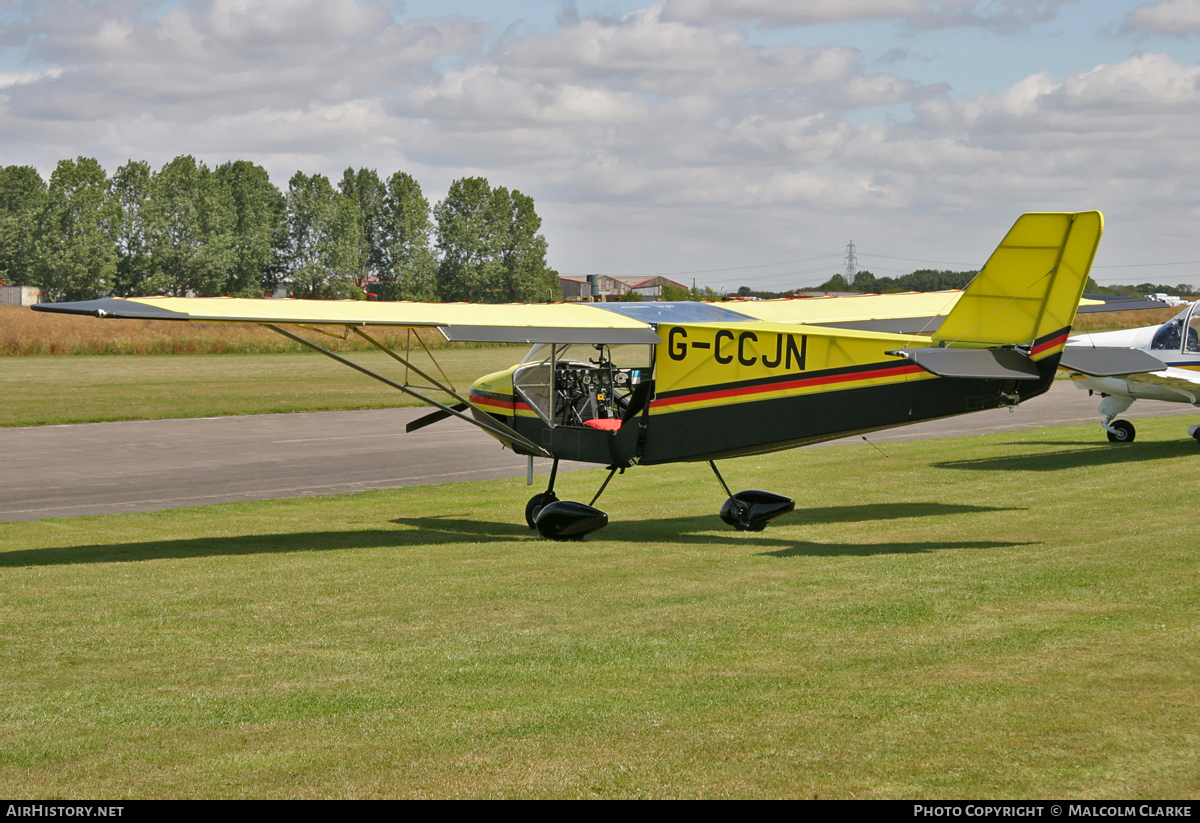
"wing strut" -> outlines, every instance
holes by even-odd
[[[358,371],[453,416],[463,420],[507,441],[515,442],[543,457],[551,457],[551,453],[506,425],[493,420],[479,420],[462,413],[455,408],[439,402],[379,374],[274,324],[261,324],[276,332]],[[454,391],[441,385],[435,380],[410,364],[397,354],[353,327],[353,330],[397,360],[431,382],[436,389],[442,391],[463,402],[468,403]]]

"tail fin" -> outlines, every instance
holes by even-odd
[[[1065,330],[1071,326],[1088,279],[1091,266],[1103,229],[1103,215],[1097,211],[1076,213],[1028,213],[1019,218],[940,326],[932,339],[942,344],[967,347],[1021,345],[1030,345],[1052,333]]]

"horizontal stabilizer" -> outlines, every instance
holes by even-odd
[[[406,426],[406,432],[410,433],[452,416],[449,412],[442,410],[438,410],[410,422]],[[468,409],[468,404],[461,403],[451,407],[454,411],[463,412]]]
[[[1095,348],[1088,346],[1067,346],[1063,352],[1059,367],[1096,377],[1106,377],[1165,371],[1167,367],[1164,363],[1145,351],[1127,348]]]
[[[1012,349],[959,349],[932,347],[923,347],[887,352],[894,355],[907,358],[926,371],[941,377],[1010,380],[1039,380],[1041,376],[1035,363],[1027,355]]]
[[[1142,298],[1130,298],[1107,295],[1084,293],[1084,299],[1078,309],[1078,313],[1109,312],[1160,309],[1172,307],[1167,303],[1157,300]]]

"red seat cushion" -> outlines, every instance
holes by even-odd
[[[607,419],[592,419],[584,421],[586,426],[602,430],[611,431],[616,431],[620,429],[622,424],[620,420],[611,418]]]

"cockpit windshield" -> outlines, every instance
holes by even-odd
[[[573,344],[557,345],[539,344],[534,346],[514,373],[514,387],[521,397],[544,421],[553,426],[586,426],[590,421],[626,419],[645,403],[649,385],[638,392],[639,387],[650,382],[653,366],[653,346],[636,344],[623,345]]]
[[[1172,351],[1180,351],[1184,340],[1184,330],[1186,326],[1188,313],[1193,309],[1189,307],[1165,324],[1155,333],[1150,346],[1151,350]],[[1191,329],[1191,333],[1196,334],[1194,325]]]

